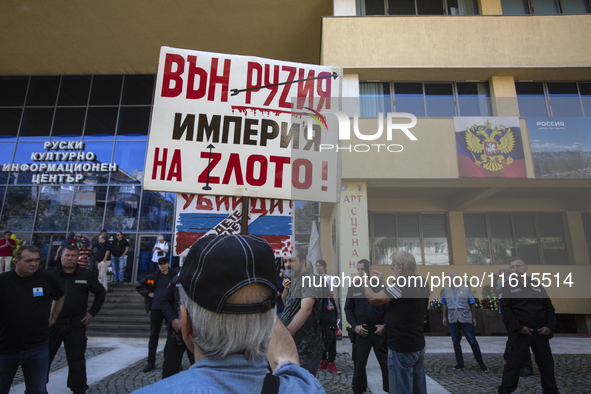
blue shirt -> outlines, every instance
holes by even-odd
[[[244,393],[260,393],[268,370],[266,360],[260,360],[250,361],[242,355],[230,355],[223,359],[204,358],[195,363],[187,370],[135,391],[133,393],[144,394],[159,394],[163,393],[170,394],[181,394]],[[294,364],[289,364],[273,372],[280,380],[279,393],[326,393],[318,381],[306,370]]]

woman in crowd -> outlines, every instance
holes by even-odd
[[[158,262],[159,258],[163,257],[167,257],[166,256],[169,251],[169,247],[167,243],[164,239],[163,235],[159,235],[156,243],[153,249],[153,255],[151,261],[154,263],[155,269],[158,269]]]

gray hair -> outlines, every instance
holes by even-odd
[[[157,241],[160,242],[160,240],[165,241],[164,237],[163,235],[159,235],[157,238]]]
[[[269,337],[274,326],[276,317],[275,308],[264,313],[242,314],[218,314],[201,307],[188,296],[181,285],[179,291],[181,303],[187,310],[190,317],[193,329],[192,339],[203,356],[217,359],[221,359],[233,354],[243,354],[248,360],[265,359],[268,347]],[[273,291],[267,287],[268,291],[258,292],[257,299],[251,299],[246,302],[242,299],[236,299],[236,293],[227,299],[228,303],[252,303],[265,301]]]
[[[391,257],[392,263],[395,266],[399,265],[402,266],[402,273],[416,273],[416,262],[415,258],[411,253],[401,250],[398,251],[393,253]]]

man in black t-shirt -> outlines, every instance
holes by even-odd
[[[379,305],[389,303],[387,325],[387,334],[389,380],[390,394],[411,392],[417,394],[427,394],[424,364],[425,345],[424,330],[424,320],[426,313],[430,294],[427,281],[417,275],[415,257],[406,251],[398,251],[393,254],[391,267],[394,272],[394,278],[390,277],[385,285],[381,273],[373,270],[374,275],[378,276],[383,289],[375,293],[371,287],[365,287],[365,293],[372,305]]]
[[[68,372],[67,385],[74,394],[83,394],[87,390],[85,354],[87,342],[86,329],[88,325],[100,310],[105,299],[105,290],[94,274],[78,265],[79,250],[73,245],[68,245],[62,253],[61,264],[50,272],[57,280],[62,288],[66,292],[64,306],[55,324],[50,328],[49,349],[49,364],[50,366],[63,341],[68,365]],[[94,293],[94,300],[91,309],[87,309],[89,292]]]
[[[179,271],[169,269],[169,262],[166,257],[161,257],[158,262],[158,266],[159,270],[149,274],[137,284],[136,289],[141,295],[145,297],[145,304],[146,310],[150,315],[151,326],[150,333],[148,363],[142,372],[148,372],[155,369],[155,360],[159,336],[162,324],[165,319],[165,316],[161,306],[165,292],[172,279]]]
[[[125,263],[127,254],[130,246],[127,240],[123,238],[123,235],[120,231],[116,233],[116,237],[111,244],[111,259],[114,276],[113,282],[117,283],[125,281]]]
[[[48,369],[48,338],[49,328],[55,323],[64,303],[64,294],[57,280],[51,275],[43,271],[38,271],[39,263],[39,251],[34,245],[27,245],[20,248],[17,252],[14,259],[15,271],[6,272],[0,275],[0,393],[8,393],[19,365],[22,367],[27,393],[46,393],[46,388]],[[52,310],[52,300],[55,302]]]

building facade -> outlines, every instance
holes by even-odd
[[[591,279],[591,176],[586,170],[589,150],[565,142],[562,152],[573,152],[574,165],[561,177],[545,176],[554,156],[540,166],[544,143],[532,135],[531,118],[546,122],[591,118],[591,4],[586,0],[307,0],[294,3],[217,1],[211,3],[180,1],[172,5],[109,1],[91,5],[55,3],[50,5],[7,2],[0,4],[0,153],[1,227],[44,248],[45,265],[55,264],[51,256],[68,230],[92,235],[102,228],[123,232],[133,245],[128,279],[134,281],[144,270],[146,257],[159,233],[169,241],[173,235],[175,195],[142,190],[142,182],[159,47],[167,46],[344,67],[343,97],[361,100],[358,125],[360,130],[376,130],[380,113],[399,112],[415,114],[418,123],[411,130],[416,142],[398,131],[387,141],[384,133],[382,152],[355,134],[343,146],[342,182],[363,188],[367,202],[360,222],[368,223],[357,241],[367,246],[364,258],[370,258],[376,269],[383,270],[392,251],[403,248],[414,254],[424,276],[434,267],[476,275],[496,271],[513,256],[523,257],[532,272],[569,275],[580,283]],[[524,173],[516,177],[470,177],[462,172],[458,152],[457,121],[466,117],[516,119]],[[357,256],[348,256],[342,251],[343,204],[320,204],[320,224],[323,255],[333,274],[347,269]],[[591,303],[588,297],[567,298],[552,293],[563,331],[591,332]],[[389,144],[400,146],[384,151]]]

